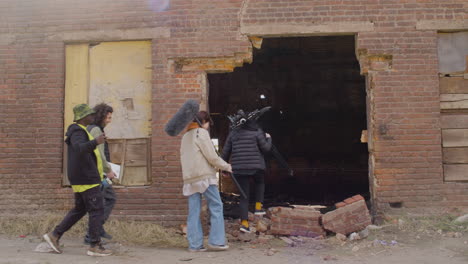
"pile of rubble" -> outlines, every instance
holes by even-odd
[[[259,217],[249,213],[249,220],[253,232],[250,234],[244,234],[239,232],[239,220],[226,220],[226,230],[230,240],[247,241],[253,241],[259,238],[266,238],[274,236],[289,236],[309,238],[324,238],[328,231],[337,234],[337,238],[346,239],[354,240],[366,237],[368,233],[366,227],[371,225],[371,218],[364,199],[361,195],[356,195],[336,204],[336,209],[332,211],[322,214],[319,210],[323,206],[306,206],[302,205],[287,207],[269,207],[266,217]]]

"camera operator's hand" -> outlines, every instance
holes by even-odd
[[[224,178],[228,178],[231,177],[231,173],[227,171],[221,171],[221,173]]]
[[[104,133],[102,134],[96,138],[96,141],[98,145],[104,143],[107,138]]]
[[[271,135],[269,133],[265,133],[266,138],[271,138]]]

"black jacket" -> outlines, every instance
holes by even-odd
[[[255,124],[247,124],[232,131],[229,135],[223,148],[222,158],[227,161],[231,158],[230,161],[234,173],[238,173],[242,171],[248,171],[265,170],[265,162],[263,154],[270,151],[271,147],[271,138],[266,138],[264,131],[256,126]]]
[[[68,128],[65,141],[68,148],[67,155],[68,153],[67,171],[69,180],[71,185],[79,185],[98,184],[102,182],[97,168],[97,161],[93,150],[96,148],[97,144],[96,140],[89,140],[88,136],[86,131],[76,124],[71,124]]]

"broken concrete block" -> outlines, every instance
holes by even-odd
[[[369,230],[366,226],[366,228],[358,232],[359,235],[361,239],[367,238],[369,235]]]
[[[268,229],[268,225],[266,221],[262,220],[258,220],[258,222],[256,224],[256,230],[259,232],[263,233],[267,231]]]
[[[464,214],[466,215],[463,215],[455,219],[454,222],[455,223],[459,224],[460,223],[467,223],[468,221],[468,214]]]
[[[371,224],[371,218],[368,210],[364,200],[358,197],[353,196],[352,202],[348,200],[350,203],[333,211],[327,213],[322,216],[323,227],[327,230],[331,231],[335,233],[339,233],[347,235],[353,232],[357,232],[362,230]]]
[[[348,238],[344,235],[340,233],[337,233],[336,235],[336,239],[340,241],[346,241],[347,239]]]
[[[352,241],[356,240],[360,240],[361,238],[358,233],[354,232],[349,235],[349,240]]]
[[[286,237],[280,237],[281,241],[282,240],[290,246],[295,246],[295,242],[292,240]]]

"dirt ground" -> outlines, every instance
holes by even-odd
[[[81,238],[64,238],[61,242],[64,246],[62,254],[46,253],[38,253],[33,251],[42,240],[37,236],[15,237],[0,236],[0,263],[44,264],[49,263],[145,263],[189,263],[198,264],[221,263],[225,264],[238,263],[266,263],[270,264],[289,263],[347,263],[412,264],[416,263],[433,264],[468,264],[468,233],[442,233],[410,232],[399,229],[395,226],[385,226],[379,230],[372,230],[367,238],[356,241],[340,241],[335,236],[330,236],[324,239],[300,238],[291,238],[295,243],[289,244],[278,238],[270,238],[262,242],[258,240],[249,242],[234,242],[230,243],[231,248],[225,252],[211,252],[191,253],[181,248],[162,248],[125,245],[115,242],[106,245],[117,253],[113,256],[101,258],[85,256],[87,247],[81,243]]]

